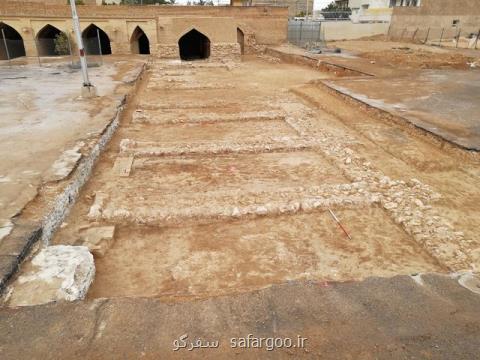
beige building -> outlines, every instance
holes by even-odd
[[[390,34],[403,34],[408,37],[416,31],[416,36],[423,38],[427,36],[442,36],[445,38],[452,38],[461,31],[463,34],[468,33],[477,34],[480,29],[480,5],[478,0],[424,0],[418,1],[408,0],[403,0],[403,5],[401,7],[402,0],[397,0],[396,6],[393,10]]]
[[[278,44],[286,41],[287,9],[280,7],[238,7],[168,6],[95,6],[85,5],[77,7],[85,48],[88,54],[116,54],[149,53],[162,57],[175,58],[209,58],[220,59],[236,57],[243,51],[247,52],[252,51],[255,44]],[[5,34],[10,57],[44,55],[56,55],[53,39],[60,34],[66,34],[74,51],[77,49],[72,28],[70,7],[66,5],[12,2],[1,2],[0,7],[0,27]],[[7,55],[3,41],[0,41],[0,58],[5,59]]]
[[[259,6],[288,7],[288,15],[291,19],[293,17],[300,16],[311,15],[313,11],[314,0],[231,0],[231,6]]]

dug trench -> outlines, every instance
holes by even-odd
[[[317,83],[334,75],[298,65],[266,62],[247,56],[240,64],[155,61],[121,119],[120,125],[67,219],[53,238],[51,245],[88,245],[95,256],[95,277],[86,299],[122,297],[154,297],[170,303],[250,292],[295,280],[325,282],[361,281],[370,277],[389,277],[422,273],[445,273],[476,270],[480,264],[479,237],[480,221],[478,183],[479,166],[476,157],[461,157],[458,152],[444,151],[427,138],[415,135],[402,124],[393,124],[323,88]],[[26,263],[12,287],[10,305],[25,305],[25,299],[35,302],[27,287],[17,280],[35,269],[35,264]]]

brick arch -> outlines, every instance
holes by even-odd
[[[98,39],[96,33],[96,29],[100,30],[99,31],[100,37],[100,44],[103,55],[107,55],[112,53],[111,48],[111,42],[112,36],[96,24],[92,22],[86,27],[82,31],[82,38],[84,45],[87,54],[97,55],[100,53],[98,45]]]
[[[182,60],[190,60],[207,59],[210,57],[211,49],[211,41],[209,37],[195,28],[193,27],[178,38],[178,43],[179,55]]]
[[[16,24],[12,24],[7,22],[9,21],[0,20],[0,24],[3,24],[14,29],[22,38],[23,40],[23,36],[21,35],[22,31],[23,30],[21,29],[25,27],[20,27]]]
[[[17,29],[16,27],[9,24],[3,21],[0,21],[0,27],[4,28],[5,37],[7,41],[7,46],[5,49],[4,40],[0,41],[0,59],[3,60],[7,59],[9,55],[9,57],[14,58],[24,56],[26,55],[24,40],[21,34],[21,30]],[[7,57],[7,47],[9,52]]]
[[[249,26],[243,23],[236,23],[236,28],[241,30],[244,36],[244,52],[245,54],[254,53],[257,49],[257,45],[254,30]]]
[[[35,37],[37,44],[37,48],[40,56],[45,56],[68,55],[68,49],[61,49],[56,48],[55,44],[55,40],[58,35],[62,34],[67,35],[66,33],[55,26],[51,24],[47,23],[38,31]]]
[[[181,38],[188,33],[193,30],[195,30],[199,32],[205,36],[212,42],[212,36],[208,33],[202,29],[198,26],[192,25],[193,26],[189,26],[187,29],[180,33],[176,40],[177,44],[180,39]]]
[[[140,25],[136,25],[131,34],[129,40],[130,45],[132,53],[137,54],[150,54],[150,49],[151,43],[150,39],[147,34]]]

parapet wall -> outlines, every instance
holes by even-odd
[[[398,32],[407,29],[407,31],[418,29],[444,29],[449,33],[455,33],[455,31],[450,31],[454,26],[454,20],[459,20],[455,27],[465,32],[477,33],[480,28],[480,1],[476,0],[423,0],[421,6],[417,7],[398,7],[394,8],[391,24],[391,32]]]
[[[99,6],[83,5],[77,7],[81,28],[85,29],[89,24],[94,24],[103,30],[109,37],[113,54],[127,54],[131,52],[131,40],[134,29],[138,26],[144,31],[150,42],[150,53],[161,55],[167,52],[171,58],[180,36],[194,28],[208,37],[212,44],[212,57],[215,53],[219,57],[232,49],[232,55],[238,55],[237,29],[254,36],[257,44],[264,45],[274,45],[286,42],[288,12],[288,8],[259,6],[247,7],[213,6]],[[73,42],[70,6],[66,5],[56,5],[40,3],[0,2],[0,21],[12,27],[22,36],[27,56],[37,56],[35,37],[42,28],[49,24],[71,35]]]

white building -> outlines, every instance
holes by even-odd
[[[405,6],[420,6],[422,0],[349,0],[349,6],[352,11],[351,19],[353,23],[370,22],[390,22],[394,7]]]

